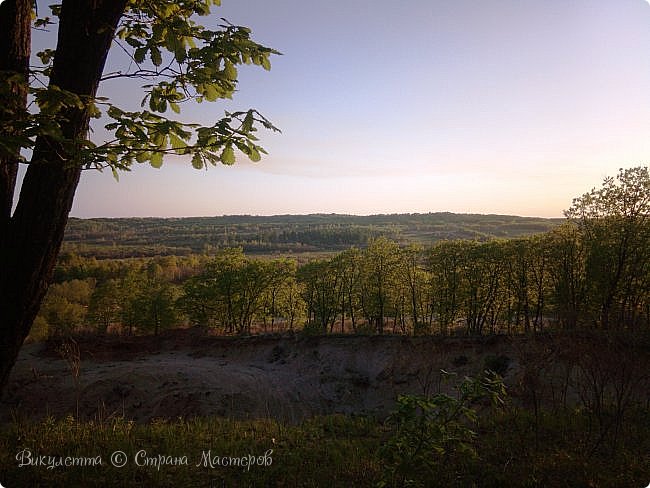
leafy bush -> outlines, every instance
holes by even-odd
[[[356,330],[356,334],[359,335],[375,335],[376,333],[376,329],[374,325],[367,323],[362,323],[357,326]]]
[[[486,371],[478,378],[465,378],[457,388],[458,394],[457,399],[445,394],[426,397],[415,395],[402,395],[398,398],[396,410],[390,415],[388,422],[396,428],[394,434],[385,444],[380,451],[380,456],[385,465],[384,476],[380,486],[427,486],[427,480],[438,478],[440,469],[449,458],[459,454],[468,458],[475,457],[474,441],[477,435],[474,428],[478,423],[478,417],[475,408],[476,403],[483,399],[489,398],[493,405],[503,403],[506,393],[501,377],[490,371]]]
[[[302,333],[305,335],[312,336],[316,336],[321,335],[324,333],[322,328],[321,325],[315,322],[308,322],[303,326]]]

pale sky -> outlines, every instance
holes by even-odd
[[[84,172],[71,215],[79,217],[112,216],[195,216],[233,214],[335,213],[364,214],[445,211],[559,217],[573,199],[623,168],[650,162],[650,5],[644,0],[352,0],[322,2],[299,0],[223,0],[223,7],[215,9],[213,17],[252,27],[255,39],[284,53],[273,59],[270,73],[258,68],[241,68],[239,91],[232,102],[200,105],[186,111],[188,118],[208,123],[222,116],[224,110],[256,108],[283,130],[281,134],[263,134],[262,144],[270,154],[254,165],[241,156],[235,166],[194,170],[187,160],[167,161],[159,171],[141,164],[115,182],[110,173]],[[117,98],[136,90],[110,85],[102,93]]]

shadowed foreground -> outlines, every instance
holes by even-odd
[[[386,336],[222,338],[187,330],[169,332],[159,338],[80,338],[65,349],[36,344],[24,347],[1,411],[6,422],[0,428],[0,483],[6,486],[194,486],[293,486],[308,487],[351,486],[604,487],[645,486],[650,478],[649,348],[643,336],[630,337],[591,333],[524,337],[458,338]],[[461,404],[458,386],[465,375],[477,377],[485,367],[501,373],[508,390],[504,403],[492,405],[481,400]],[[92,455],[97,465],[47,467],[27,462],[36,459],[55,464]],[[395,401],[399,393],[417,394],[422,410],[400,410]],[[472,415],[440,418],[446,404],[454,412],[461,405]],[[248,467],[237,464],[252,457],[265,462]],[[116,467],[112,455],[116,452],[126,460],[126,466]]]
[[[74,358],[64,358],[55,348],[40,344],[29,345],[24,348],[14,371],[0,411],[5,420],[18,411],[20,416],[38,419],[50,415],[62,417],[68,414],[84,419],[118,416],[142,422],[157,418],[171,418],[215,415],[238,418],[267,418],[295,422],[314,416],[335,413],[385,415],[393,408],[398,394],[407,393],[423,395],[451,390],[453,385],[442,381],[441,369],[462,375],[479,373],[493,357],[501,355],[505,361],[502,372],[508,382],[516,381],[519,369],[515,346],[504,337],[487,340],[420,338],[389,336],[219,338],[200,335],[193,331],[171,331],[160,338],[134,337],[123,342],[113,339],[92,342],[79,339],[80,360],[78,376],[74,372]]]

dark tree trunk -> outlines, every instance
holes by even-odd
[[[11,154],[0,154],[0,358],[0,394],[1,394],[24,338],[20,338],[17,322],[11,322],[5,302],[11,303],[12,297],[7,294],[7,286],[13,275],[7,267],[6,242],[10,232],[11,214],[18,164],[18,152]],[[31,46],[31,18],[32,6],[30,0],[5,0],[0,6],[0,70],[4,76],[10,76],[17,73],[22,74],[27,84]],[[17,88],[14,93],[9,93],[0,100],[3,108],[0,112],[0,122],[3,131],[10,119],[26,107],[26,88]]]
[[[5,233],[0,236],[0,328],[0,392],[5,387],[21,346],[37,313],[51,277],[80,175],[82,162],[71,148],[41,137],[37,141],[33,156],[21,188],[20,196],[14,215],[8,221]],[[50,84],[84,97],[94,97],[117,24],[125,9],[126,0],[63,0],[60,18],[58,41]],[[60,123],[64,137],[72,141],[85,137],[88,130],[89,118],[87,110],[69,109]]]
[[[1,100],[3,110],[0,110],[0,127],[5,127],[5,123],[9,123],[25,110],[27,99],[27,86],[31,45],[31,0],[6,0],[0,4],[0,72],[0,76],[22,75],[25,86],[16,86],[12,93],[7,95],[7,99]],[[0,154],[0,236],[6,235],[13,202],[13,197],[18,167],[18,151],[11,154]]]
[[[349,297],[350,315],[351,321],[351,325],[353,333],[356,333],[356,321],[354,311],[354,306],[352,296],[350,292]]]
[[[417,294],[415,285],[411,285],[411,300],[412,310],[413,326],[414,334],[418,329],[419,322],[418,315],[417,298]]]

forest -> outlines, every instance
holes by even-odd
[[[338,333],[459,334],[476,335],[543,331],[548,328],[570,330],[578,328],[645,330],[650,323],[650,194],[647,168],[622,169],[617,178],[606,179],[600,188],[575,199],[564,222],[545,231],[519,238],[485,238],[485,234],[542,227],[540,222],[524,224],[516,219],[452,215],[349,217],[347,224],[321,224],[310,237],[320,236],[322,248],[331,251],[320,255],[255,255],[244,253],[244,246],[215,248],[200,254],[99,259],[68,251],[63,253],[55,270],[55,283],[51,285],[32,332],[32,339],[64,335],[83,330],[135,334],[158,334],[162,329],[191,326],[208,328],[220,334],[244,334],[301,330],[317,334]],[[183,219],[156,226],[146,221],[72,221],[70,236],[95,235],[98,243],[108,235],[134,234],[136,239],[151,238],[153,231],[185,240],[196,221]],[[422,221],[421,236],[439,225],[438,235],[475,226],[482,229],[483,239],[441,239],[432,244],[378,233],[374,236],[369,229],[403,228],[402,237]],[[285,221],[314,222],[317,216],[276,218],[220,218],[234,228],[235,243],[246,239],[244,231],[278,235],[278,227]],[[359,244],[349,225],[374,221]],[[306,235],[304,231],[290,230],[279,235]],[[205,225],[199,240],[216,228]],[[347,249],[334,253],[340,242],[349,244]],[[445,219],[450,222],[448,232],[439,223]]]
[[[164,255],[182,255],[208,253],[227,247],[241,247],[248,254],[303,254],[311,252],[331,252],[340,251],[352,246],[365,247],[371,239],[383,236],[404,244],[412,243],[431,244],[439,240],[462,239],[482,240],[517,237],[547,231],[559,224],[563,220],[497,215],[483,215],[440,213],[424,214],[401,214],[362,216],[330,214],[266,216],[238,216],[175,218],[154,218],[70,219],[66,228],[64,250],[81,256],[103,258],[119,258]]]

